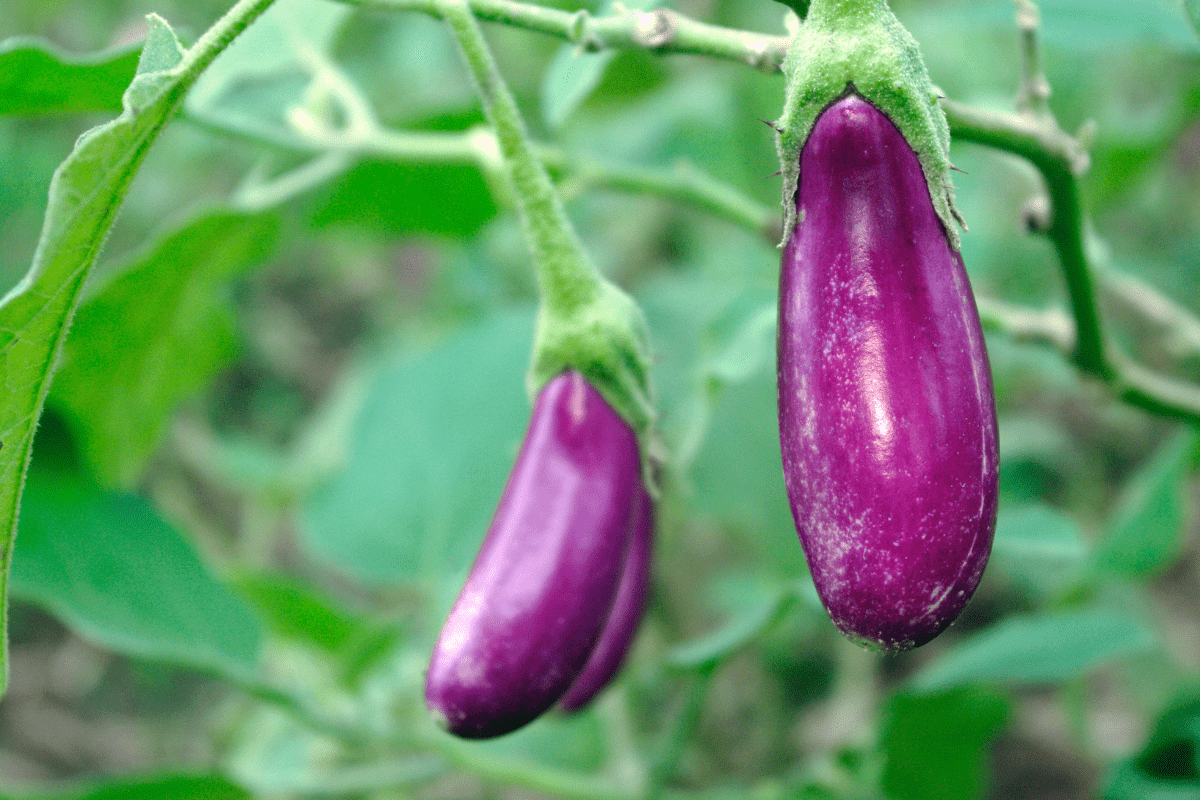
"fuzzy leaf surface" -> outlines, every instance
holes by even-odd
[[[115,119],[84,133],[52,177],[42,230],[28,274],[0,300],[0,375],[3,379],[4,399],[0,404],[0,609],[4,609],[20,499],[35,429],[81,293],[128,190],[151,145],[180,104],[195,79],[236,34],[270,4],[270,0],[241,0],[187,53],[168,24],[158,16],[151,16],[136,75],[123,97],[123,112]],[[0,611],[0,695],[7,684],[7,624],[5,611]]]
[[[90,468],[106,485],[132,486],[157,443],[171,412],[180,401],[193,394],[233,357],[238,346],[229,305],[221,301],[221,288],[231,277],[263,259],[278,236],[276,222],[272,217],[216,209],[198,216],[168,235],[105,284],[80,307],[49,402],[67,414]]]
[[[29,470],[19,536],[12,572],[12,594],[47,609],[80,635],[98,645],[129,655],[170,662],[248,679],[258,663],[260,625],[246,604],[231,590],[210,574],[189,542],[156,514],[147,501],[138,495],[104,490],[65,458],[44,450],[39,436],[38,452]]]

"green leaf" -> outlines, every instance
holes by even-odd
[[[666,659],[668,664],[683,669],[706,669],[714,666],[726,657],[744,648],[755,638],[771,627],[790,607],[797,594],[791,587],[778,587],[736,615],[725,625],[712,633],[677,647],[668,653]]]
[[[452,164],[407,164],[379,161],[366,161],[347,172],[325,190],[313,209],[312,224],[316,226],[343,225],[358,227],[373,226],[393,236],[405,233],[426,232],[467,239],[477,234],[486,222],[495,216],[497,207],[484,177],[475,166]]]
[[[252,601],[274,631],[281,636],[304,641],[330,652],[337,652],[346,646],[366,622],[333,605],[314,590],[285,575],[264,573],[243,576],[234,580],[237,588]]]
[[[230,590],[209,574],[188,541],[156,515],[147,501],[137,495],[107,491],[74,469],[69,459],[40,446],[29,470],[11,579],[13,594],[48,609],[84,638],[120,653],[188,665],[238,678],[252,674],[257,665],[260,634],[259,625],[247,606]]]
[[[756,374],[744,383],[731,385],[724,389],[713,407],[708,437],[695,462],[693,474],[696,505],[740,532],[762,550],[772,567],[783,573],[795,574],[804,569],[803,554],[798,542],[784,484],[779,445],[774,371]]]
[[[553,129],[561,128],[568,118],[587,98],[599,84],[609,64],[616,55],[616,51],[610,49],[597,52],[584,52],[577,45],[567,44],[559,48],[552,59],[544,76],[542,88],[542,116],[547,126]]]
[[[528,423],[530,408],[523,389],[533,324],[528,311],[498,317],[462,331],[432,350],[413,356],[400,349],[382,359],[353,436],[347,468],[306,503],[302,536],[310,551],[362,580],[381,583],[435,576],[456,579],[467,567],[488,525]]]
[[[1012,616],[994,626],[964,640],[914,677],[913,686],[920,691],[937,691],[973,681],[1002,681],[1018,683],[1042,683],[1066,680],[1084,674],[1109,661],[1149,650],[1158,642],[1155,633],[1142,622],[1106,610],[1084,609],[1069,612],[1037,616]]]
[[[1097,564],[1103,569],[1131,578],[1142,578],[1156,573],[1167,567],[1179,552],[1183,530],[1183,506],[1182,495],[1184,479],[1190,467],[1197,440],[1194,432],[1186,430],[1169,439],[1126,487],[1119,502],[1111,532],[1101,545],[1096,557]]]
[[[1184,0],[1184,7],[1188,17],[1198,35],[1200,35],[1200,0]]]
[[[1192,50],[1196,50],[1196,42],[1182,27],[1177,4],[1172,0],[1140,0],[1132,3],[1127,0],[1040,0],[1038,5],[1041,12],[1044,34],[1048,39],[1078,49],[1102,52],[1113,45],[1125,45],[1148,40]]]
[[[1010,578],[1042,595],[1052,595],[1063,590],[1084,571],[1089,552],[1085,537],[1074,520],[1049,506],[1037,503],[1019,505],[1014,508],[1002,503],[997,523],[990,567],[1006,573]]]
[[[0,641],[0,696],[7,681],[6,592],[20,496],[35,429],[64,340],[85,283],[131,183],[149,149],[195,79],[229,41],[271,2],[267,0],[241,0],[185,55],[168,23],[152,14],[143,50],[148,55],[123,97],[123,111],[118,118],[84,133],[52,178],[42,231],[29,273],[0,300],[0,371],[6,391],[0,409]]]
[[[1186,695],[1165,711],[1155,724],[1144,750],[1135,756],[1117,764],[1110,774],[1102,797],[1107,800],[1183,800],[1200,796],[1200,704],[1193,690],[1190,696]]]
[[[968,800],[982,796],[987,784],[987,747],[1005,726],[1009,715],[1008,699],[997,692],[976,687],[966,687],[932,695],[897,694],[889,702],[883,713],[881,748],[886,758],[882,779],[883,788],[891,800]]]
[[[1133,762],[1125,761],[1115,766],[1109,776],[1103,792],[1100,796],[1104,800],[1194,800],[1200,796],[1200,779],[1194,778],[1174,779],[1149,776],[1139,770]]]
[[[588,97],[600,83],[609,64],[618,52],[614,49],[587,52],[581,45],[563,44],[556,52],[543,77],[541,98],[543,119],[548,127],[555,129],[560,128],[566,120]],[[647,11],[660,5],[662,0],[631,0],[624,7],[634,11]],[[612,12],[613,2],[605,1],[597,15],[602,16]]]
[[[1037,561],[1049,562],[1059,566],[1080,561],[1086,556],[1087,550],[1086,542],[1077,524],[1071,518],[1048,506],[1037,503],[1002,509],[997,522],[993,550],[994,554],[1030,562]]]
[[[711,377],[724,383],[742,383],[763,372],[773,364],[777,324],[777,312],[775,304],[769,304],[750,315],[743,325],[739,327],[722,349],[709,359],[707,370]]]
[[[74,54],[63,51],[48,42],[34,38],[18,37],[0,43],[0,115],[36,115],[120,111],[122,94],[134,76],[140,47],[124,48],[91,54]]]
[[[194,394],[237,353],[237,341],[232,313],[222,299],[222,287],[231,277],[262,260],[273,247],[278,233],[275,218],[214,209],[200,214],[153,245],[99,288],[80,308],[49,401],[68,416],[86,462],[105,485],[133,486],[146,460],[156,446],[170,414],[180,401]]]
[[[169,776],[148,776],[115,780],[76,790],[65,790],[51,794],[21,795],[11,800],[250,800],[251,795],[245,790],[221,776],[201,776],[173,775]]]

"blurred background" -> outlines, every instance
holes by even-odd
[[[596,264],[640,300],[651,323],[661,424],[671,461],[659,524],[651,608],[621,678],[593,707],[569,719],[550,715],[511,737],[468,747],[430,746],[421,691],[423,667],[493,511],[530,413],[524,386],[536,292],[528,256],[498,174],[462,148],[483,117],[452,41],[439,22],[419,14],[358,10],[321,0],[283,0],[211,67],[153,149],[133,185],[75,324],[38,433],[11,573],[11,685],[0,706],[0,791],[16,797],[417,798],[627,797],[653,763],[671,763],[671,797],[1182,798],[1200,795],[1200,604],[1195,430],[1123,404],[1046,347],[988,335],[1002,435],[1001,508],[992,563],[962,619],[930,645],[896,657],[871,655],[843,642],[814,598],[783,490],[775,416],[773,308],[779,251],[748,219],[777,213],[779,187],[771,121],[782,106],[783,78],[712,59],[628,51],[577,58],[561,40],[493,25],[485,29],[536,139],[556,147],[568,211]],[[1110,333],[1137,359],[1169,375],[1200,382],[1200,42],[1181,6],[1166,0],[1049,0],[1041,3],[1044,64],[1059,122],[1087,138],[1093,162],[1081,183],[1092,251],[1110,289],[1102,293]],[[82,132],[119,112],[150,11],[164,16],[189,43],[227,8],[214,0],[6,0],[0,19],[0,285],[14,285],[33,257],[52,172]],[[1065,307],[1065,289],[1052,247],[1026,224],[1040,179],[1028,163],[995,150],[955,143],[957,199],[969,225],[962,251],[978,297],[1039,309]],[[1009,111],[1021,76],[1012,3],[894,0],[892,8],[919,41],[934,81],[952,100]],[[336,126],[345,121],[345,96],[364,99],[387,131],[442,133],[460,155],[437,158],[396,137],[357,157],[324,158],[295,109]],[[694,168],[745,195],[743,222],[660,192],[616,190],[601,166],[679,176]],[[782,35],[784,7],[767,0],[678,0],[671,8],[700,20]],[[1147,287],[1174,302],[1159,322],[1146,316]]]

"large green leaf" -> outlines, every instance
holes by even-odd
[[[31,38],[20,37],[0,42],[0,115],[29,115],[107,111],[120,111],[122,94],[135,74],[139,48],[125,48],[92,54],[78,55],[61,51],[49,42]]]
[[[370,160],[356,166],[330,185],[314,205],[312,224],[317,226],[344,225],[359,227],[372,226],[392,234],[424,232],[462,238],[474,236],[496,214],[496,205],[486,181],[477,167],[460,164],[407,164]]]
[[[1097,564],[1103,568],[1128,577],[1144,577],[1164,569],[1178,553],[1183,529],[1183,483],[1190,466],[1197,440],[1194,432],[1186,430],[1169,439],[1126,488],[1120,501],[1111,532],[1103,542],[1097,554]]]
[[[257,608],[274,632],[286,638],[304,641],[324,650],[335,652],[346,646],[366,622],[336,606],[313,589],[284,574],[261,573],[242,576],[235,581],[237,587]]]
[[[785,492],[779,446],[773,363],[774,316],[765,300],[774,289],[723,281],[673,279],[656,281],[638,294],[650,325],[658,357],[654,376],[665,435],[675,459],[691,466],[691,487],[695,505],[752,545],[780,576],[793,576],[805,568]]]
[[[209,575],[189,542],[157,516],[147,501],[136,495],[105,490],[79,471],[69,457],[42,446],[39,435],[39,451],[29,468],[18,541],[12,567],[11,588],[14,595],[47,608],[83,637],[118,652],[197,667],[237,678],[250,676],[257,665],[260,634],[259,624],[249,609],[232,591]]]
[[[974,681],[1004,681],[1018,683],[1039,683],[1060,681],[1076,677],[1112,660],[1146,651],[1156,644],[1156,636],[1146,625],[1132,618],[1104,610],[1084,609],[1075,611],[1037,616],[1014,616],[963,641],[915,676],[913,684],[920,691],[938,691]]]
[[[528,421],[529,405],[525,397],[524,380],[532,334],[532,315],[525,311],[493,319],[461,332],[434,349],[415,356],[401,352],[383,359],[352,439],[350,460],[342,474],[315,494],[305,508],[304,539],[313,552],[360,579],[380,583],[455,573],[466,569],[492,515]]]
[[[1042,595],[1052,596],[1064,590],[1084,572],[1089,554],[1086,540],[1077,523],[1066,515],[1044,504],[1034,503],[1010,506],[1002,502],[996,529],[990,568],[1004,573],[1012,580]]]
[[[22,486],[34,432],[64,340],[85,283],[131,183],[148,150],[196,78],[229,41],[269,4],[272,0],[241,0],[186,54],[168,24],[152,15],[137,72],[123,99],[124,112],[116,119],[84,133],[53,176],[42,231],[29,273],[0,300],[0,369],[6,393],[0,407],[0,640],[0,693],[7,683],[6,604],[7,581]]]
[[[221,297],[221,287],[231,276],[261,260],[276,241],[277,229],[274,217],[219,210],[202,213],[164,238],[93,294],[80,308],[49,401],[68,415],[88,466],[107,484],[129,486],[135,482],[145,461],[158,442],[167,418],[179,401],[194,393],[234,356],[237,346],[232,315]]]
[[[891,800],[970,800],[981,796],[986,786],[987,746],[1001,731],[1008,718],[1008,704],[1004,696],[996,692],[973,687],[965,687],[934,695],[917,695],[901,693],[892,698],[884,710],[880,744],[886,759],[882,779],[883,787]]]

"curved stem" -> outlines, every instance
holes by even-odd
[[[1077,142],[1055,126],[1046,126],[1043,121],[1026,116],[985,111],[947,100],[943,104],[953,137],[1007,151],[1027,159],[1041,172],[1046,182],[1052,209],[1052,217],[1047,233],[1055,248],[1064,271],[1073,315],[1077,325],[1077,339],[1073,359],[1083,371],[1107,381],[1114,377],[1106,352],[1106,346],[1090,268],[1084,245],[1084,230],[1076,173],[1086,167],[1087,157]]]
[[[187,52],[181,64],[181,72],[194,79],[244,30],[270,6],[273,0],[239,0],[201,36]]]
[[[1159,375],[1135,363],[1106,341],[1098,308],[1093,280],[1094,271],[1085,250],[1083,217],[1079,199],[1077,174],[1086,168],[1087,158],[1077,141],[1043,118],[983,111],[949,101],[944,102],[952,133],[959,138],[1004,150],[1026,158],[1042,173],[1048,187],[1053,215],[1047,233],[1059,257],[1066,277],[1075,327],[1075,344],[1072,356],[1077,367],[1111,385],[1123,400],[1152,412],[1196,424],[1200,422],[1200,387]]]
[[[452,29],[482,98],[485,112],[495,131],[502,159],[502,166],[513,187],[526,235],[532,249],[544,300],[552,312],[566,317],[593,299],[600,290],[600,277],[588,260],[545,170],[530,144],[516,103],[499,72],[488,46],[466,0],[434,0],[434,7]]]

